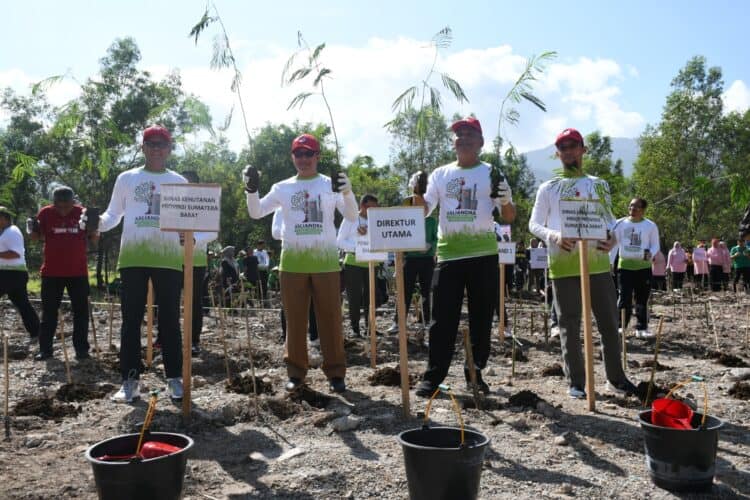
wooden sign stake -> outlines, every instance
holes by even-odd
[[[591,307],[590,282],[588,263],[588,242],[580,239],[578,243],[579,247],[580,257],[582,310],[584,330],[585,370],[586,380],[586,392],[589,411],[595,411],[595,391],[593,357],[592,320],[591,316],[592,312]]]
[[[100,351],[98,343],[96,328],[93,312],[93,307],[90,298],[88,298],[88,308],[91,328],[92,330],[93,340],[95,352],[96,359],[100,359]]]
[[[396,277],[397,296],[396,300],[399,329],[400,376],[401,380],[402,400],[403,417],[408,418],[410,414],[409,380],[408,361],[405,296],[404,283],[404,253],[400,251],[395,253]]]
[[[192,338],[193,282],[193,268],[194,236],[193,231],[186,231],[184,235],[184,282],[183,305],[184,309],[183,318],[183,363],[182,367],[183,387],[182,412],[184,421],[189,423],[191,410],[192,354],[191,356]]]
[[[376,329],[376,318],[375,275],[375,261],[369,261],[368,264],[369,300],[369,330],[370,336],[370,364],[372,369],[376,368],[376,352],[377,348]]]
[[[504,333],[505,327],[505,264],[499,264],[499,285],[500,289],[499,300],[499,325],[498,327],[500,343],[502,345],[505,339]]]

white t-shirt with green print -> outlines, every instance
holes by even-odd
[[[440,205],[438,226],[437,261],[448,261],[497,254],[497,249],[492,212],[496,204],[491,197],[490,165],[482,162],[472,167],[459,167],[455,162],[435,169],[429,176],[427,189],[424,198],[428,205],[429,214],[436,206]]]
[[[144,267],[182,270],[184,249],[180,244],[178,232],[163,232],[159,229],[161,184],[188,183],[185,178],[170,170],[155,172],[139,167],[123,172],[117,177],[108,209],[100,216],[99,231],[105,232],[117,226],[124,219],[118,263],[118,269],[133,267]]]
[[[614,226],[609,187],[605,180],[592,176],[582,176],[580,177],[556,177],[540,185],[529,222],[529,229],[532,234],[544,240],[548,248],[549,275],[552,279],[580,276],[580,256],[578,244],[570,251],[565,251],[552,240],[553,233],[559,234],[561,230],[560,200],[602,200],[608,230]],[[590,274],[599,274],[610,271],[609,253],[596,250],[597,242],[592,240],[588,242],[588,265]]]
[[[258,201],[258,193],[247,194],[249,212],[251,205],[259,204],[259,211],[252,217],[261,218],[279,209],[282,220],[281,237],[282,243],[279,270],[284,272],[313,273],[336,272],[340,270],[336,240],[336,229],[334,225],[334,212],[337,208],[344,215],[344,196],[340,193],[332,192],[330,177],[320,174],[310,178],[292,177],[274,184],[268,194]]]

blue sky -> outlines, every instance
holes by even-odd
[[[618,136],[637,137],[647,124],[658,122],[671,80],[692,55],[702,55],[723,69],[727,107],[744,111],[750,104],[750,59],[745,52],[750,3],[742,1],[580,2],[402,2],[318,1],[255,2],[218,0],[216,4],[224,20],[245,77],[242,89],[252,127],[298,119],[323,121],[327,118],[319,101],[308,101],[302,111],[285,111],[290,98],[306,87],[279,88],[281,66],[295,47],[298,28],[312,44],[327,42],[323,60],[334,72],[327,88],[347,159],[358,153],[372,154],[380,164],[388,161],[390,140],[381,125],[391,118],[390,103],[403,89],[420,81],[431,63],[431,51],[425,47],[432,34],[448,24],[455,38],[437,62],[438,69],[448,72],[464,86],[471,103],[461,106],[445,97],[445,113],[478,114],[488,138],[496,134],[499,103],[520,71],[526,57],[551,49],[559,54],[536,88],[549,107],[545,115],[528,106],[521,106],[521,124],[506,130],[506,136],[522,151],[550,145],[556,131],[567,126]],[[0,84],[27,93],[29,83],[48,76],[68,72],[81,82],[96,72],[99,60],[116,37],[134,36],[142,52],[142,67],[159,76],[174,68],[180,69],[185,87],[210,105],[216,123],[221,123],[235,101],[229,90],[230,75],[209,70],[212,32],[196,45],[186,35],[205,7],[204,1],[27,1],[4,5],[5,26],[1,33]],[[77,94],[76,83],[70,80],[50,90],[50,99],[59,105]],[[243,141],[237,114],[227,136],[238,149]]]

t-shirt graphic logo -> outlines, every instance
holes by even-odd
[[[291,206],[292,210],[303,211],[305,216],[303,223],[323,223],[323,217],[320,194],[315,198],[311,198],[310,194],[305,190],[303,190],[294,194],[291,199]]]
[[[466,184],[464,177],[458,177],[448,182],[446,189],[448,196],[459,201],[456,210],[477,210],[477,189],[476,182],[470,189]]]
[[[641,233],[634,230],[631,230],[630,234],[629,235],[629,243],[631,246],[635,246],[640,247],[642,242]]]
[[[147,204],[145,215],[160,215],[160,194],[156,192],[156,187],[154,183],[150,181],[147,181],[136,186],[135,191],[135,201],[141,202]]]

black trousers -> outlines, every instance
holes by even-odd
[[[344,275],[347,299],[349,306],[349,315],[351,327],[355,333],[359,333],[360,329],[360,310],[364,309],[365,323],[368,324],[369,300],[369,268],[350,265],[344,265]]]
[[[58,313],[63,294],[66,289],[71,302],[71,307],[73,315],[73,345],[77,355],[82,355],[89,352],[88,333],[89,310],[88,306],[89,286],[87,275],[76,277],[42,277],[41,287],[42,317],[39,340],[40,352],[53,353],[53,342],[58,322]]]
[[[651,270],[650,268],[639,270],[632,270],[620,269],[618,275],[618,288],[619,294],[617,306],[619,310],[625,309],[625,325],[620,325],[621,328],[626,328],[629,323],[632,311],[632,301],[633,295],[635,295],[636,311],[636,316],[637,320],[636,329],[641,330],[647,329],[648,323],[648,313],[647,304],[650,296]]]
[[[735,268],[734,271],[735,272],[733,280],[733,288],[736,293],[737,284],[742,276],[744,284],[745,291],[746,290],[750,289],[750,267],[745,267],[743,268]]]
[[[410,307],[411,301],[417,281],[419,282],[419,288],[422,299],[422,316],[425,322],[431,321],[431,304],[430,295],[435,265],[434,257],[430,256],[424,256],[422,257],[410,257],[405,259],[404,270],[404,279],[406,310],[407,316]],[[394,321],[399,321],[397,312],[394,316]]]
[[[712,291],[721,291],[722,287],[722,282],[724,281],[723,274],[723,267],[720,265],[710,265],[709,268],[710,285]]]
[[[121,308],[123,320],[121,332],[120,363],[122,380],[139,378],[141,363],[141,326],[146,306],[148,278],[152,280],[154,291],[154,301],[157,306],[157,318],[159,326],[159,338],[161,342],[166,378],[180,377],[182,368],[181,333],[179,320],[180,294],[182,286],[182,272],[175,270],[159,268],[133,267],[120,269],[121,283]]]
[[[202,266],[197,267],[193,266],[193,291],[192,314],[192,334],[191,338],[193,346],[200,344],[200,336],[203,325],[203,319],[204,309],[203,300],[207,295],[206,267]]]
[[[433,283],[433,318],[429,331],[429,356],[428,367],[422,378],[436,384],[442,383],[448,372],[454,351],[465,289],[468,297],[469,329],[476,370],[484,369],[489,358],[493,303],[497,303],[498,263],[496,254],[452,261],[439,262],[435,268]]]
[[[28,274],[26,271],[9,270],[0,270],[0,298],[7,294],[8,298],[17,309],[22,319],[25,328],[32,338],[38,337],[40,325],[38,315],[29,301],[27,292]]]
[[[261,300],[266,301],[268,297],[267,296],[267,291],[268,271],[264,270],[259,270],[258,275],[259,279],[258,280],[260,288],[261,296]]]
[[[682,289],[685,275],[685,272],[672,272],[672,285],[673,289]]]

